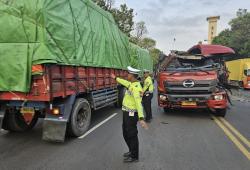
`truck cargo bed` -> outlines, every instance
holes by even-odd
[[[53,64],[49,65],[42,65],[43,71],[42,75],[35,75],[32,77],[31,90],[29,93],[11,92],[0,92],[0,100],[14,100],[19,101],[17,100],[26,101],[53,101],[54,98],[60,97],[64,98],[70,95],[108,88],[117,88],[117,82],[110,77],[111,73],[113,73],[120,77],[124,77],[127,75],[127,71],[114,69],[105,68],[85,67],[69,66],[57,65]]]

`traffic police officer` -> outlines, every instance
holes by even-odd
[[[142,103],[142,99],[141,95],[142,89],[140,82],[137,80],[138,76],[140,70],[135,69],[131,67],[128,67],[128,75],[127,80],[122,79],[117,77],[113,74],[110,76],[115,79],[116,79],[117,82],[127,88],[126,89],[126,90],[122,105],[123,117],[123,123],[122,127],[123,131],[123,136],[126,143],[129,149],[129,152],[128,152],[123,155],[124,157],[124,162],[137,162],[139,158],[139,146],[138,135],[137,122],[139,121],[140,124],[143,128],[148,129],[147,125],[144,120],[143,110]]]
[[[152,118],[152,114],[151,101],[153,97],[154,86],[153,83],[152,79],[150,75],[150,71],[148,70],[144,70],[144,76],[143,93],[143,99],[142,101],[143,105],[146,115],[146,122],[150,122]]]

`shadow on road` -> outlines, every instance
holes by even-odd
[[[19,141],[30,141],[40,143],[48,143],[52,145],[58,145],[58,143],[54,142],[47,142],[42,140],[42,133],[43,123],[43,119],[39,119],[38,123],[36,125],[33,129],[23,132],[16,132],[0,131],[0,138],[2,138],[0,141],[3,140],[6,142],[11,142],[11,143]],[[97,124],[102,121],[109,116],[114,113],[116,113],[120,110],[118,110],[112,106],[110,106],[105,108],[104,108],[97,111],[93,111],[92,114],[91,120],[91,124],[89,129],[96,125]],[[64,145],[69,143],[73,142],[76,138],[66,136],[65,142],[63,143]]]

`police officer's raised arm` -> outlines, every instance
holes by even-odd
[[[111,74],[111,78],[116,79],[117,82],[122,85],[126,87],[127,89],[129,87],[131,83],[128,81],[117,77],[113,74]]]
[[[129,87],[131,83],[128,81],[117,77],[116,80],[118,83],[126,87],[126,88],[130,88]]]

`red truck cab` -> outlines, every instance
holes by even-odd
[[[158,77],[158,100],[159,106],[163,108],[166,112],[172,108],[190,108],[194,109],[203,108],[208,108],[219,116],[225,116],[226,114],[228,102],[226,90],[223,87],[223,79],[226,79],[226,72],[224,67],[224,63],[222,59],[217,57],[229,53],[233,53],[232,49],[226,48],[228,47],[209,45],[197,45],[192,48],[187,52],[172,52],[163,62],[160,67]]]

